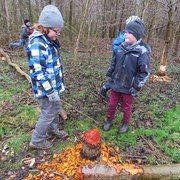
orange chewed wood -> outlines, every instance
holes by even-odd
[[[100,142],[100,134],[98,128],[93,128],[95,129],[92,129],[88,131],[87,130],[84,134],[83,132],[81,139],[82,137],[82,141],[83,140],[87,143],[94,146],[98,146]]]

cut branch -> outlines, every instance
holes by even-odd
[[[80,111],[76,108],[70,104],[66,102],[61,99],[61,101],[73,109],[80,114],[88,118],[93,120],[97,125],[100,125],[98,122],[89,116]]]
[[[30,77],[27,73],[26,73],[16,64],[12,62],[10,58],[3,50],[4,49],[0,49],[0,54],[2,54],[5,58],[6,61],[7,59],[8,64],[13,67],[23,76],[25,76],[29,83],[31,82]]]

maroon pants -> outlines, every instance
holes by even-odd
[[[126,94],[119,92],[113,91],[111,88],[110,93],[110,98],[108,104],[107,115],[107,119],[109,120],[113,120],[115,117],[115,112],[119,101],[121,97],[122,100],[122,104],[123,118],[123,122],[128,123],[130,120],[132,112],[132,108],[133,98],[131,95],[127,94]]]

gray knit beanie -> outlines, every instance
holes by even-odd
[[[137,19],[137,20],[129,22],[130,23],[126,24],[125,30],[126,30],[130,33],[138,40],[143,37],[145,29],[145,26],[142,20],[141,19]]]
[[[58,9],[58,8],[53,5],[49,5],[45,6],[41,12],[40,16],[39,17],[39,24],[43,26],[43,27],[58,28],[62,28],[64,25],[63,19],[61,13]]]

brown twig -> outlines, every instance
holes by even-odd
[[[97,125],[101,125],[96,121],[98,120],[95,120],[89,116],[80,111],[76,108],[70,104],[61,99],[61,101],[73,109],[80,114],[86,117],[92,119]]]
[[[135,158],[146,159],[147,157],[146,156],[142,156],[132,155],[124,155],[120,154],[119,157],[124,157],[131,158]]]
[[[97,97],[102,97],[100,98],[104,101],[102,102],[105,102],[107,105],[108,103],[107,99],[106,101],[104,97],[100,95],[93,92],[92,93]],[[121,110],[121,105],[118,104],[117,109],[119,112],[123,112]]]
[[[140,136],[147,144],[150,148],[153,153],[156,157],[158,160],[161,156],[162,159],[163,156],[159,151],[152,143],[147,141],[143,136]]]
[[[67,180],[68,179],[66,175],[60,174],[61,173],[51,171],[51,173],[52,173],[59,176],[63,178],[63,180]]]
[[[155,149],[156,148],[152,145],[153,144],[149,142],[142,136],[140,136],[147,144],[153,152]]]
[[[93,92],[90,92],[93,94],[97,97],[101,97],[101,98],[103,101],[104,102],[107,104],[108,103],[105,99],[105,98],[100,95]]]

